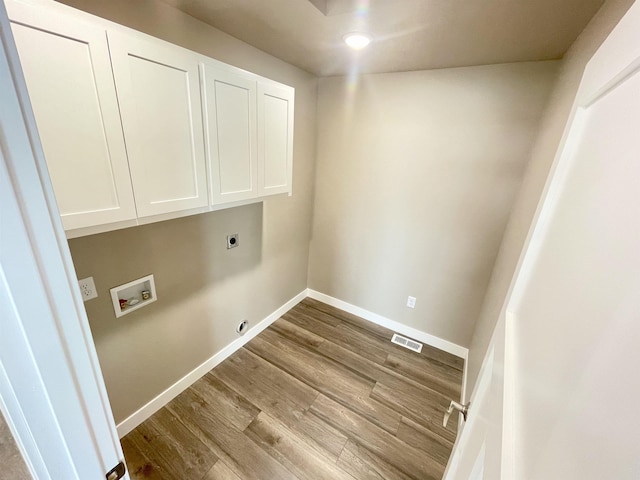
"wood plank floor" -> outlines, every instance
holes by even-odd
[[[460,398],[463,363],[459,358],[425,345],[421,355],[390,343],[391,331],[314,300],[306,299],[125,437],[122,443],[132,479],[255,480],[409,480],[441,479],[456,436],[456,422],[452,421],[446,429],[442,427],[442,418],[450,400]]]
[[[0,412],[0,479],[27,480],[32,478],[21,454],[3,415]]]

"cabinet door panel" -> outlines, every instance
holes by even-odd
[[[211,167],[212,204],[216,204],[253,198],[257,196],[257,151],[256,110],[256,81],[209,66],[203,65],[203,74],[206,95],[205,110],[207,142]]]
[[[160,42],[149,41],[115,32],[108,32],[114,75],[117,87],[138,215],[142,217],[207,206],[208,202],[197,58],[192,52]]]
[[[258,88],[258,123],[259,129],[258,138],[260,155],[259,160],[259,195],[266,195],[291,192],[292,177],[294,90],[267,84],[260,84]]]
[[[34,8],[12,3],[11,13],[13,30],[50,175],[64,227],[68,230],[133,219],[136,215],[123,136],[104,29],[65,18],[52,13],[46,16],[35,14]]]

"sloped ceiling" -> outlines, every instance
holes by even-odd
[[[163,0],[188,14],[283,60],[320,76],[345,75],[353,72],[372,73],[417,70],[523,61],[558,59],[563,55],[602,4],[604,0]],[[350,31],[362,31],[371,35],[374,41],[367,49],[357,52],[351,51],[343,44],[342,37]]]

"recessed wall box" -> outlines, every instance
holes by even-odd
[[[156,301],[157,298],[154,279],[153,275],[149,275],[130,282],[110,289],[111,296],[113,304],[114,312],[117,318],[121,317]]]

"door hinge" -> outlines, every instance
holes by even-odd
[[[124,477],[124,476],[126,472],[126,468],[124,462],[121,461],[118,465],[116,465],[113,469],[106,473],[106,479],[109,480],[118,480]]]

